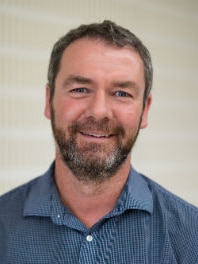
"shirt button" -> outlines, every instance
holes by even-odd
[[[93,236],[91,235],[87,235],[86,239],[89,243],[90,242],[93,240]]]
[[[60,219],[60,214],[59,215],[58,213],[57,218]]]

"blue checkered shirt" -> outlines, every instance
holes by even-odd
[[[7,264],[57,264],[61,263],[76,264],[157,264],[198,264],[198,209],[182,200],[169,192],[148,178],[131,169],[127,183],[119,199],[115,208],[89,229],[81,222],[64,206],[60,200],[53,177],[54,165],[52,165],[48,171],[42,176],[37,178],[26,184],[4,195],[0,199],[0,264]]]

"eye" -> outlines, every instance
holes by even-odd
[[[88,91],[88,89],[83,87],[79,87],[79,88],[72,89],[71,92],[74,93],[87,93]]]
[[[69,91],[70,95],[74,98],[80,99],[86,97],[88,96],[86,95],[89,95],[91,91],[89,91],[91,90],[85,87],[79,87],[77,88],[73,88]]]
[[[117,97],[132,97],[132,95],[124,91],[116,91],[115,94]]]

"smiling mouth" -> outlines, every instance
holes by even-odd
[[[80,132],[82,135],[95,138],[109,138],[113,136],[112,134],[106,134],[100,133],[102,134],[97,133],[87,132]]]

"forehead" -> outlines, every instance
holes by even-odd
[[[92,39],[81,39],[74,42],[67,47],[64,52],[62,56],[60,64],[59,71],[56,77],[56,82],[61,79],[65,79],[71,75],[78,75],[98,81],[121,81],[119,80],[138,82],[141,87],[145,87],[144,78],[144,69],[142,60],[139,54],[132,48],[127,46],[119,47],[105,43],[104,41]]]
[[[110,59],[114,59],[112,58],[119,60],[120,58],[124,59],[125,58],[131,59],[131,61],[133,57],[133,61],[137,61],[143,65],[143,63],[142,59],[137,51],[130,46],[128,45],[123,47],[119,47],[115,45],[106,42],[100,39],[98,39],[82,38],[71,43],[64,51],[62,55],[61,62],[67,59],[68,60],[76,59],[76,57],[80,57],[78,58],[86,61],[87,59],[95,54],[95,58],[103,57],[103,61],[105,58]]]

